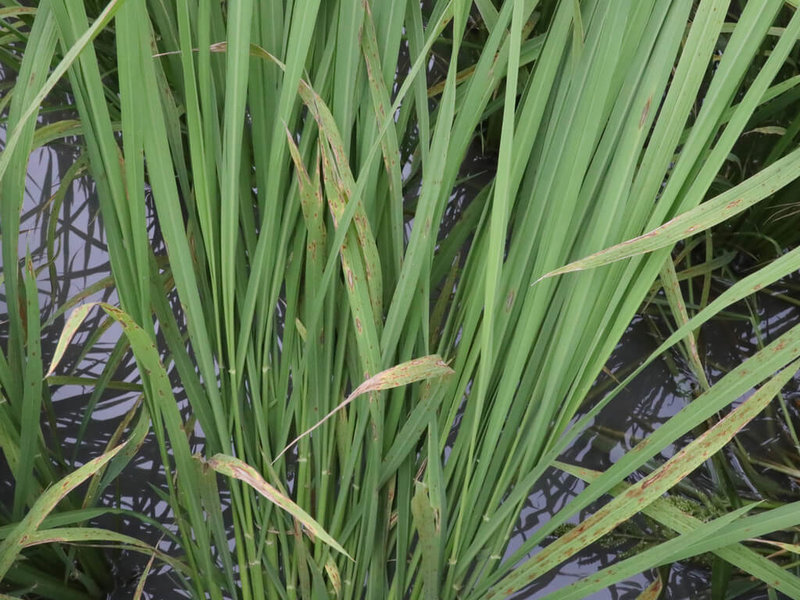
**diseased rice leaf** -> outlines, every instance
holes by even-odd
[[[706,230],[740,213],[776,192],[796,179],[800,170],[800,150],[796,150],[738,185],[693,209],[646,233],[549,272],[537,281],[566,273],[599,267],[634,256],[647,253],[670,246],[681,240]]]
[[[276,456],[276,460],[301,439],[309,434],[349,404],[358,397],[366,393],[391,389],[433,377],[440,377],[452,374],[454,371],[437,355],[430,355],[403,363],[380,372],[361,383],[347,398],[326,415],[312,427],[304,432],[296,438]]]
[[[205,461],[208,467],[219,473],[242,481],[246,483],[271,502],[288,512],[315,536],[352,560],[352,558],[337,541],[330,536],[319,523],[289,498],[281,493],[268,483],[264,479],[253,467],[234,457],[218,454]]]
[[[99,470],[115,456],[125,445],[121,444],[90,461],[62,479],[55,485],[44,491],[24,517],[0,544],[0,581],[4,577],[16,559],[18,554],[25,548],[29,540],[36,532],[43,521],[62,499],[70,492]]]

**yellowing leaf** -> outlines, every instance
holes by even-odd
[[[795,180],[800,172],[800,148],[732,188],[712,199],[676,217],[664,224],[642,235],[620,243],[552,271],[541,277],[537,281],[565,273],[594,268],[670,246],[681,240],[714,226],[752,206]]]
[[[637,598],[637,600],[656,600],[660,597],[663,587],[663,583],[661,577],[657,573],[656,580],[651,583]]]
[[[294,439],[276,456],[272,464],[301,439],[313,431],[359,396],[365,393],[384,390],[399,387],[425,379],[452,374],[454,371],[437,355],[429,355],[421,358],[411,360],[380,372],[364,381],[341,403],[313,426]]]
[[[210,468],[219,473],[245,482],[267,499],[288,512],[315,536],[333,548],[352,559],[342,546],[329,534],[324,530],[322,526],[300,507],[289,498],[281,493],[267,482],[256,469],[237,458],[222,454],[217,454],[205,462]]]

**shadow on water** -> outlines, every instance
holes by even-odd
[[[51,355],[64,324],[64,308],[72,300],[118,302],[109,280],[110,270],[103,230],[91,180],[82,174],[61,189],[62,179],[79,157],[78,144],[63,143],[41,148],[31,156],[21,224],[20,254],[30,253],[38,273],[44,357]],[[104,451],[125,415],[133,409],[139,398],[135,363],[129,354],[123,354],[112,378],[118,384],[95,398],[90,381],[101,377],[121,335],[117,325],[108,326],[102,313],[94,310],[78,332],[58,372],[87,379],[86,385],[67,383],[51,387],[53,413],[44,418],[44,430],[66,473]],[[697,386],[693,373],[678,351],[651,364],[595,421],[567,451],[562,459],[598,470],[606,469],[620,456],[692,400]],[[739,445],[726,450],[733,466],[737,491],[744,497],[756,497],[765,490],[797,497],[800,468],[785,418],[773,408],[739,435]],[[710,379],[717,379],[798,321],[797,308],[778,298],[762,297],[759,305],[739,305],[729,320],[716,320],[702,329],[701,344]],[[169,529],[173,519],[168,506],[160,497],[166,490],[165,472],[151,433],[139,453],[98,501],[102,505],[138,512]],[[584,488],[584,484],[555,470],[548,472],[530,496],[512,537],[510,553]],[[624,376],[656,347],[666,328],[658,313],[637,315],[608,364],[608,371],[594,387],[598,395],[609,389],[616,375]],[[634,536],[622,533],[612,547],[595,544],[514,598],[537,598],[607,566],[637,544]],[[709,572],[704,565],[686,563],[669,568],[666,598],[705,598],[709,587]],[[105,516],[94,523],[144,540],[173,555],[180,551],[157,526],[124,515]],[[129,598],[146,564],[146,558],[126,551],[108,551],[117,585],[108,600]],[[145,598],[185,597],[172,573],[159,565],[148,578]],[[647,573],[589,597],[597,599],[621,600],[636,598],[652,580],[652,573]],[[685,493],[716,497],[715,482],[708,470],[701,468],[685,487]],[[3,503],[10,506],[14,488],[5,465],[1,465],[0,493]],[[444,218],[455,220],[468,203],[463,194],[455,194],[453,208]],[[791,418],[798,423],[797,392],[784,395]],[[0,322],[5,322],[6,298],[0,294]],[[479,170],[486,172],[486,163],[478,161]],[[642,524],[642,537],[648,536],[647,525]],[[741,598],[767,598],[756,593]],[[7,334],[0,328],[0,344]],[[595,507],[590,507],[580,517],[589,515]],[[203,442],[195,438],[196,451]]]
[[[41,342],[45,363],[52,357],[67,316],[75,304],[101,301],[116,305],[118,300],[110,279],[110,265],[93,183],[84,173],[67,181],[72,166],[81,161],[79,145],[68,141],[36,149],[29,160],[26,190],[21,212],[19,256],[29,254],[36,270],[42,323]],[[102,311],[93,310],[79,329],[57,370],[59,377],[74,379],[49,388],[52,410],[43,415],[42,430],[61,477],[107,450],[124,417],[136,406],[141,396],[135,362],[129,353],[122,353],[112,376],[113,383],[100,394],[94,394],[93,382],[103,375],[121,335],[121,327],[110,322]],[[97,504],[142,514],[168,528],[173,519],[167,504],[156,491],[166,492],[167,486],[161,459],[151,433],[133,460],[103,493]],[[102,516],[91,523],[141,539],[171,554],[177,554],[177,548],[158,527],[123,514]],[[117,587],[108,599],[130,598],[146,563],[146,557],[126,551],[108,551],[107,555]],[[183,597],[172,573],[157,564],[148,579],[149,598]],[[0,502],[7,507],[13,505],[14,483],[4,459],[0,464]],[[0,293],[0,323],[7,323],[7,300],[3,289]],[[0,326],[0,344],[7,345],[7,329]],[[0,128],[0,147],[5,145],[5,131]]]

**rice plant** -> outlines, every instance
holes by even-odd
[[[3,60],[19,72],[10,99],[0,171],[8,338],[0,363],[5,456],[15,474],[15,497],[0,551],[0,579],[30,551],[31,540],[127,545],[171,563],[193,598],[502,598],[523,589],[640,511],[680,535],[553,594],[553,598],[578,598],[640,572],[708,552],[790,597],[800,597],[797,572],[743,542],[800,523],[796,504],[768,510],[749,503],[705,523],[662,499],[664,494],[723,447],[778,394],[797,371],[800,329],[793,328],[718,381],[708,381],[698,360],[701,395],[602,474],[558,461],[563,451],[615,394],[590,407],[584,402],[612,351],[656,281],[663,287],[677,327],[651,358],[680,343],[696,359],[695,330],[728,306],[800,268],[798,251],[791,248],[692,312],[686,310],[670,250],[770,197],[800,176],[800,153],[792,127],[775,136],[771,159],[722,192],[713,186],[735,145],[773,103],[796,103],[799,13],[783,0],[725,1],[433,0],[429,2],[190,0],[40,1],[33,9],[5,0],[0,14],[8,23]],[[92,310],[118,325],[136,360],[144,397],[139,418],[149,422],[163,461],[181,554],[173,557],[100,528],[43,526],[61,496],[43,489],[57,478],[39,432],[40,402],[77,327]],[[19,207],[28,155],[37,143],[37,110],[56,85],[67,85],[79,118],[81,141],[97,191],[118,303],[82,304],[70,315],[54,355],[43,358],[37,348],[37,270],[30,260],[19,274]],[[521,545],[510,550],[508,540],[529,492],[553,468],[585,480],[590,484]],[[70,474],[64,491],[96,473],[105,483],[127,463],[142,431],[125,425],[126,442]],[[651,474],[632,485],[627,478],[660,452],[711,419],[715,422]],[[596,500],[614,498],[546,546],[550,535]],[[146,214],[151,199],[166,252],[152,244]],[[488,174],[469,167],[477,154]],[[175,397],[188,399],[189,420]]]

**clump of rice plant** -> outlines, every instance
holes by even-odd
[[[175,564],[195,598],[502,598],[524,588],[640,511],[680,535],[553,594],[576,599],[642,571],[709,551],[775,589],[800,598],[800,578],[742,543],[750,537],[798,524],[797,510],[742,507],[703,523],[660,497],[711,457],[776,396],[798,368],[800,329],[793,328],[699,395],[694,401],[601,475],[558,462],[559,455],[615,393],[593,407],[583,406],[590,388],[658,277],[668,292],[677,328],[652,357],[681,342],[693,356],[695,330],[726,307],[800,267],[797,250],[784,254],[729,288],[690,317],[684,306],[671,255],[672,246],[743,212],[798,178],[800,153],[794,140],[784,143],[772,162],[718,194],[714,179],[760,107],[793,96],[797,82],[782,70],[796,56],[800,14],[776,0],[732,6],[720,0],[623,2],[573,1],[295,2],[178,0],[174,2],[44,0],[25,18],[32,23],[19,71],[38,77],[18,80],[2,158],[4,265],[15,265],[20,178],[35,137],[37,107],[57,82],[67,81],[75,100],[91,174],[95,179],[119,305],[82,305],[67,321],[62,347],[89,310],[101,310],[120,325],[138,363],[145,403],[166,472],[182,554]],[[592,482],[513,552],[508,547],[510,534],[531,488],[553,467]],[[637,484],[625,479],[659,452],[718,412],[726,416]],[[4,361],[43,372],[30,354],[17,309],[9,308],[13,342]],[[150,190],[167,256],[155,255],[145,219],[145,189]],[[465,160],[476,147],[494,162],[492,177],[470,177]],[[615,497],[568,532],[557,528],[606,493]],[[195,440],[175,399],[178,384],[203,440]],[[8,404],[29,407],[8,375],[0,380]],[[8,296],[16,299],[27,280],[6,270]],[[23,496],[19,517],[36,507],[33,497]],[[224,488],[231,496],[226,516],[219,496]],[[555,530],[564,532],[543,549],[540,544]],[[470,193],[454,195],[466,177]],[[57,373],[58,355],[46,359]]]

